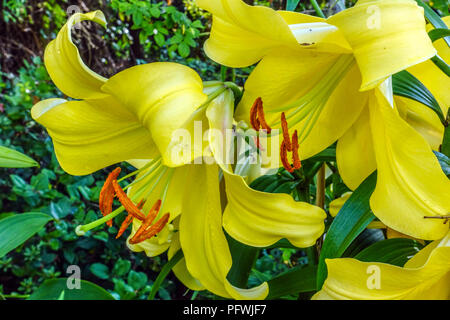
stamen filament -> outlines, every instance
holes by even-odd
[[[86,232],[99,226],[114,218],[124,211],[126,209],[122,206],[105,216],[88,224],[84,225],[80,225],[76,227],[75,231],[78,236],[83,236]]]
[[[161,162],[161,157],[159,157],[152,160],[141,168],[136,170],[129,174],[125,176],[118,180],[119,183],[124,180],[136,175],[150,167],[157,163]],[[151,173],[151,170],[150,171]]]

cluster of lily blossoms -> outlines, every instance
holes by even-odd
[[[74,14],[45,50],[45,65],[55,85],[72,100],[50,99],[39,102],[32,109],[32,117],[46,128],[53,141],[57,158],[62,168],[71,175],[84,175],[127,160],[137,170],[121,179],[119,167],[110,174],[101,192],[99,205],[103,218],[77,229],[80,235],[127,212],[118,237],[132,224],[132,231],[126,243],[132,251],[144,251],[150,258],[167,251],[170,259],[180,248],[185,256],[172,268],[179,280],[191,290],[208,290],[222,297],[238,299],[264,299],[270,291],[266,282],[254,288],[236,288],[226,278],[233,262],[224,230],[235,240],[254,247],[267,247],[284,238],[298,248],[312,247],[324,232],[325,210],[309,203],[296,201],[289,195],[260,192],[248,187],[252,180],[281,165],[289,172],[301,169],[301,160],[313,156],[337,141],[337,162],[339,171],[346,185],[354,191],[372,172],[377,171],[377,184],[370,200],[371,210],[382,223],[392,229],[414,238],[434,241],[414,256],[403,268],[381,264],[383,290],[370,291],[366,286],[366,264],[355,259],[327,259],[328,277],[323,287],[313,298],[336,299],[450,298],[450,225],[437,218],[447,216],[450,211],[450,181],[443,172],[433,152],[442,140],[443,131],[437,118],[431,111],[409,99],[392,95],[391,75],[406,69],[427,86],[447,113],[450,102],[448,77],[428,60],[437,54],[450,61],[450,49],[440,40],[433,44],[429,39],[422,9],[413,0],[361,0],[354,6],[326,19],[246,4],[240,0],[197,0],[197,5],[213,14],[211,34],[204,46],[207,56],[225,66],[236,68],[257,64],[245,84],[242,97],[235,109],[235,100],[242,90],[231,83],[203,82],[194,70],[176,63],[158,62],[135,66],[106,79],[85,66],[71,38],[71,27],[78,21],[89,20],[106,26],[104,15],[100,11]],[[189,144],[188,156],[179,156],[180,144],[174,138],[180,128],[193,135],[197,122],[211,130],[199,144]],[[232,133],[232,141],[239,141],[254,153],[234,151],[235,145],[222,142],[213,132]],[[374,5],[381,20],[368,23]],[[122,204],[113,211],[115,195]],[[124,181],[135,176],[135,180],[124,186]]]

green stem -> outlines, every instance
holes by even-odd
[[[310,0],[310,2],[315,10],[318,16],[322,18],[326,18],[326,17],[318,4],[316,0]]]
[[[160,287],[164,280],[172,269],[184,256],[182,250],[179,250],[163,267],[160,272],[155,281],[153,285],[150,293],[148,297],[148,300],[153,300],[155,297]]]

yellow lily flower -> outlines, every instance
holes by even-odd
[[[450,300],[450,232],[441,240],[437,240],[431,243],[416,254],[402,268],[384,263],[362,262],[351,258],[327,259],[328,276],[321,290],[313,296],[312,300],[340,300],[344,299],[363,300],[395,300],[399,299],[418,300]]]
[[[420,103],[404,97],[395,96],[395,101],[401,115],[405,120],[429,142],[433,150],[438,150],[443,140],[444,128],[438,116],[430,109],[425,107]],[[430,91],[436,99],[444,116],[447,115],[450,104],[450,94],[448,89],[450,86],[450,78],[446,75],[431,61],[426,61],[407,69],[411,73],[423,83]],[[450,63],[450,49],[442,38],[432,43],[436,49],[438,54],[446,63]],[[450,16],[441,18],[450,28]],[[428,32],[433,29],[432,25],[428,23],[427,28]]]
[[[108,80],[91,71],[82,61],[78,51],[71,41],[70,29],[76,21],[87,20],[106,25],[103,13],[97,11],[84,14],[79,13],[72,15],[58,34],[56,39],[49,43],[45,51],[44,60],[47,69],[56,86],[65,94],[80,101],[69,101],[62,99],[50,99],[42,101],[33,106],[31,113],[34,120],[46,127],[54,142],[56,155],[63,169],[71,174],[78,175],[88,174],[112,164],[131,159],[152,159],[161,155],[166,166],[175,166],[171,161],[171,151],[167,149],[173,132],[181,126],[193,111],[207,99],[203,91],[202,81],[195,71],[185,66],[174,63],[152,63],[133,67],[120,72]]]
[[[199,5],[213,14],[213,24],[210,37],[205,44],[205,52],[214,60],[230,67],[241,67],[260,61],[247,80],[243,97],[236,111],[236,119],[250,120],[252,103],[260,96],[264,102],[267,122],[272,126],[280,125],[278,112],[284,111],[288,121],[299,134],[300,158],[305,159],[319,152],[337,140],[337,159],[339,171],[344,181],[351,189],[355,189],[373,170],[378,169],[377,187],[371,198],[371,207],[375,215],[384,223],[394,229],[417,238],[432,240],[442,238],[449,228],[437,219],[425,219],[424,216],[445,216],[450,210],[450,182],[442,171],[427,142],[400,117],[392,98],[392,90],[389,80],[391,75],[427,60],[437,54],[426,32],[423,11],[413,0],[360,0],[355,6],[326,19],[312,17],[293,12],[276,11],[266,8],[248,6],[239,0],[226,0],[216,1],[196,0]]]
[[[84,65],[70,38],[70,28],[77,20],[90,20],[104,23],[103,13],[96,12],[72,16],[53,42],[48,45],[45,56],[46,65],[55,84],[65,93],[82,101],[67,101],[63,99],[50,99],[37,103],[32,110],[33,118],[46,127],[55,144],[55,152],[63,169],[72,174],[87,174],[110,165],[126,160],[138,167],[136,171],[119,179],[120,169],[115,169],[107,179],[100,194],[99,207],[104,217],[92,223],[77,228],[77,234],[81,235],[105,222],[111,225],[111,220],[126,209],[128,214],[118,232],[117,238],[132,224],[132,232],[127,242],[130,249],[155,256],[169,249],[170,256],[180,245],[185,255],[185,262],[180,261],[175,271],[183,283],[192,288],[203,287],[219,295],[238,299],[251,298],[264,298],[267,294],[267,282],[254,289],[234,288],[226,279],[231,263],[231,257],[222,228],[222,213],[219,192],[219,175],[217,165],[195,165],[196,154],[187,158],[177,158],[173,138],[179,128],[193,129],[193,120],[206,120],[208,127],[222,133],[233,126],[234,97],[232,90],[223,85],[203,85],[198,75],[187,67],[172,63],[154,63],[129,68],[106,80],[97,76]],[[223,170],[229,203],[224,216],[224,226],[236,239],[258,246],[270,245],[285,237],[298,247],[312,246],[324,230],[325,213],[321,209],[305,203],[296,202],[287,195],[262,193],[249,188],[243,177],[236,175],[224,159],[227,149],[220,145],[221,141],[211,130],[205,141],[211,155]],[[123,189],[119,182],[136,175],[136,180]],[[114,195],[118,198],[123,207],[112,210]],[[181,213],[179,234],[174,228]],[[201,142],[200,156],[207,155]]]
[[[247,178],[234,173],[232,168],[222,156],[222,150],[228,150],[220,142],[224,135],[216,136],[214,132],[224,132],[232,127],[234,100],[232,91],[228,89],[209,103],[205,109],[195,113],[185,127],[189,131],[193,130],[191,120],[205,118],[211,131],[206,135],[207,145],[215,159],[205,159],[205,164],[194,164],[168,169],[174,171],[172,181],[177,180],[172,189],[172,182],[168,189],[165,210],[170,210],[172,219],[181,213],[174,223],[179,231],[170,231],[170,236],[159,241],[153,238],[128,247],[135,251],[145,251],[147,255],[153,256],[168,248],[170,257],[181,247],[185,258],[176,265],[175,274],[186,286],[194,290],[205,288],[222,297],[238,299],[263,299],[267,294],[268,288],[266,282],[255,288],[246,290],[234,287],[226,278],[232,263],[228,245],[222,227],[234,238],[248,245],[262,247],[271,245],[283,238],[288,239],[293,244],[300,247],[311,247],[324,230],[325,212],[318,207],[302,202],[295,202],[289,195],[265,193],[251,189],[246,182]],[[129,196],[134,197],[134,190],[148,189],[155,194],[155,189],[139,176],[147,174],[143,170],[136,179],[141,179],[130,189]],[[224,193],[220,194],[219,166],[222,170],[225,186]],[[129,239],[133,237],[142,222],[136,221]],[[155,199],[150,196],[147,202],[152,203]],[[249,173],[251,168],[240,172]],[[222,218],[222,205],[225,209]],[[200,151],[204,156],[209,153]]]

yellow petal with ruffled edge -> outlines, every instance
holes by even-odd
[[[450,244],[448,235],[441,241],[435,241],[417,253],[403,268],[382,263],[368,262],[361,262],[355,259],[327,259],[328,277],[322,289],[313,296],[314,300],[345,299],[364,300],[386,300],[399,299],[422,300],[450,300],[450,288],[449,284],[450,278]],[[379,283],[377,283],[377,276],[379,276]]]
[[[87,67],[83,62],[76,46],[73,44],[71,36],[71,28],[76,23],[85,20],[93,21],[105,27],[106,25],[105,17],[101,11],[96,11],[87,13],[76,13],[69,18],[67,22],[60,30],[55,40],[51,41],[45,49],[44,58],[44,62],[47,70],[51,78],[57,87],[66,95],[78,99],[87,99],[100,98],[106,96],[100,89],[107,79],[99,75]]]
[[[450,180],[446,177],[426,140],[402,119],[389,104],[381,92],[377,88],[370,97],[369,105],[370,111],[370,123],[378,171],[376,188],[370,199],[370,206],[375,215],[386,225],[400,232],[419,239],[432,240],[441,238],[447,233],[449,226],[438,219],[425,219],[424,216],[440,216],[447,215],[450,210]]]
[[[348,63],[347,67],[335,74],[331,74],[330,69],[341,59],[351,57],[307,52],[299,52],[285,49],[265,57],[252,72],[245,85],[244,95],[237,108],[235,118],[249,122],[249,117],[251,106],[257,97],[262,97],[267,122],[272,125],[280,122],[280,108],[287,106],[293,106],[285,111],[287,116],[298,106],[297,101],[312,91],[316,92],[313,99],[307,99],[312,111],[323,108],[306,139],[300,142],[300,147],[299,151],[301,159],[306,159],[318,153],[334,142],[346,132],[357,119],[367,101],[367,94],[358,92],[361,79],[356,63]],[[306,119],[295,125],[287,118],[291,134],[296,128],[299,133],[306,124]],[[330,83],[335,82],[336,86],[330,85],[322,88],[323,83]],[[280,128],[279,123],[275,127]]]
[[[359,2],[353,7],[340,12],[327,19],[327,23],[337,26],[341,30],[352,47],[356,59],[362,74],[361,90],[368,90],[374,88],[382,82],[389,76],[428,59],[437,54],[426,32],[423,8],[419,7],[414,0],[375,0],[370,1]]]
[[[101,89],[115,97],[125,107],[136,116],[143,127],[148,129],[163,158],[164,164],[168,166],[177,166],[181,164],[176,159],[172,159],[172,153],[169,147],[174,131],[180,128],[194,111],[206,100],[207,96],[202,92],[203,88],[201,79],[195,71],[181,64],[166,62],[157,62],[138,66],[127,69],[110,78]]]
[[[270,8],[259,6],[250,6],[240,0],[196,0],[197,5],[213,14],[213,22],[210,37],[205,43],[204,48],[207,55],[213,60],[221,64],[232,67],[243,67],[251,65],[257,62],[273,48],[283,46],[298,46],[297,41],[291,32],[287,24],[277,12]]]
[[[400,114],[403,119],[426,139],[430,145],[432,149],[438,151],[443,140],[444,128],[439,118],[435,112],[429,108],[418,102],[411,99],[398,96],[394,96],[395,102]]]
[[[376,163],[369,121],[369,113],[368,106],[366,106],[358,119],[353,125],[338,141],[336,151],[336,158],[339,172],[344,182],[350,189],[355,190],[376,168]]]
[[[227,241],[222,229],[222,214],[219,190],[219,173],[217,165],[190,165],[189,179],[187,182],[190,192],[185,198],[183,205],[183,213],[180,219],[180,240],[189,273],[201,282],[204,287],[215,294],[226,298],[243,299],[264,299],[268,293],[268,286],[266,282],[252,289],[243,289],[232,286],[228,281],[226,277],[232,265],[232,260]]]
[[[270,246],[281,239],[286,238],[295,246],[305,248],[313,245],[324,232],[324,221],[326,214],[321,208],[304,202],[296,202],[290,195],[284,194],[267,193],[254,190],[248,187],[242,176],[224,172],[228,204],[223,215],[223,225],[228,234],[237,240],[248,245],[258,247]]]
[[[71,175],[83,175],[88,174],[108,166],[134,157],[151,159],[157,155],[158,151],[155,146],[148,130],[141,126],[136,117],[111,98],[111,96],[103,99],[84,101],[67,101],[63,99],[50,99],[42,101],[33,106],[31,112],[32,118],[45,127],[53,141],[56,156],[62,168]]]
[[[188,288],[195,291],[200,291],[206,289],[200,282],[200,281],[192,277],[188,270],[186,264],[184,256],[172,269],[176,277]],[[179,238],[179,232],[176,232],[172,238],[170,247],[168,251],[168,258],[169,260],[176,254],[178,250],[181,250],[181,246]],[[174,223],[174,224],[177,229],[177,223]]]

